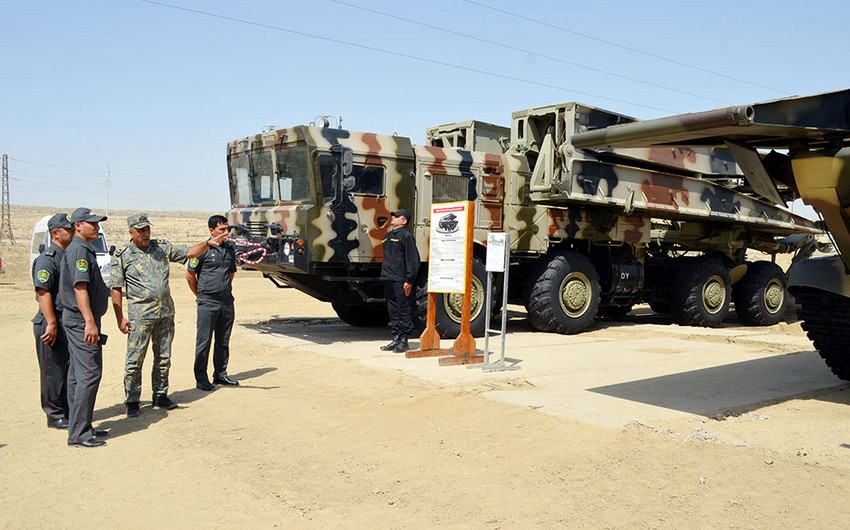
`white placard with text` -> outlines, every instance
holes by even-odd
[[[431,206],[431,222],[428,291],[438,293],[463,293],[465,289],[464,280],[467,263],[467,244],[466,240],[469,206],[469,202],[457,202],[453,203],[436,203]]]
[[[503,232],[488,232],[486,258],[486,270],[490,272],[504,272],[506,265],[506,254],[507,234]]]

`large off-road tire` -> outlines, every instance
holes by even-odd
[[[448,339],[457,338],[460,333],[460,328],[463,294],[436,294],[436,309],[435,326],[441,338]],[[484,335],[486,314],[484,308],[486,301],[485,292],[487,283],[485,263],[477,257],[473,257],[472,266],[472,291],[470,325],[470,332],[475,337],[480,337]],[[414,318],[414,324],[420,332],[424,329],[427,323],[427,312],[428,294],[426,285],[417,286],[415,299]],[[496,301],[495,296],[491,296],[491,310]]]
[[[766,261],[749,262],[745,276],[733,286],[732,297],[738,317],[744,325],[757,326],[767,326],[776,324],[783,320],[787,305],[786,287],[787,281],[784,271],[774,263]]]
[[[386,305],[382,304],[341,305],[336,303],[332,303],[332,307],[342,321],[350,325],[357,327],[383,327],[387,325],[389,321]]]
[[[819,353],[833,373],[839,378],[846,381],[850,381],[850,300],[846,297],[818,289],[802,287],[794,287],[791,291],[799,305],[797,314],[803,328]]]
[[[575,334],[585,330],[593,324],[600,302],[600,285],[597,271],[588,258],[574,251],[565,251],[553,256],[550,261],[537,268],[532,278],[532,285],[526,307],[529,319],[536,329],[564,334]]]
[[[720,325],[728,314],[731,298],[731,283],[726,269],[719,259],[707,256],[693,258],[686,258],[677,266],[672,290],[671,307],[679,324],[692,326],[713,327]]]

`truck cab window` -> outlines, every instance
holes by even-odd
[[[355,194],[374,195],[384,195],[385,170],[384,166],[366,166],[354,164],[351,175],[354,179],[354,184],[350,192]],[[319,160],[323,197],[326,201],[333,199],[336,187],[336,176],[339,172],[335,158],[329,155],[320,155]]]
[[[281,148],[277,150],[276,159],[278,190],[280,200],[285,202],[294,201],[303,201],[310,198],[308,155],[307,148],[303,146]]]
[[[229,167],[231,190],[232,199],[235,204],[246,205],[251,203],[251,186],[249,177],[248,158],[244,155],[232,156],[229,160]]]
[[[249,157],[251,170],[249,175],[251,184],[252,198],[252,204],[274,201],[272,182],[273,175],[272,152],[268,150],[264,151],[255,152]]]

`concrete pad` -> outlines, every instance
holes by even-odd
[[[353,328],[334,318],[283,318],[247,325],[275,344],[357,361],[384,370],[395,370],[443,385],[456,385],[484,392],[486,396],[552,414],[609,427],[620,427],[635,420],[642,423],[691,416],[711,416],[730,412],[739,413],[779,401],[825,393],[847,386],[832,374],[797,325],[780,324],[762,329],[729,324],[714,329],[683,327],[639,316],[615,323],[600,321],[592,331],[568,336],[533,331],[523,318],[511,318],[506,336],[506,354],[519,370],[487,373],[479,367],[440,367],[437,358],[406,359],[404,355],[379,351],[379,347],[390,340],[386,329]],[[491,361],[497,360],[501,339],[497,336],[490,339]],[[485,341],[480,337],[475,344],[481,351]],[[442,346],[448,349],[453,341],[444,340]]]

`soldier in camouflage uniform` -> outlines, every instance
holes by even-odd
[[[167,396],[171,353],[171,345],[174,334],[174,306],[169,287],[169,262],[183,263],[206,252],[209,247],[219,245],[224,237],[214,237],[191,247],[173,245],[165,240],[150,240],[151,226],[147,214],[133,214],[127,218],[131,241],[122,246],[114,255],[111,266],[112,276],[112,302],[119,329],[128,336],[127,353],[124,375],[127,417],[137,417],[140,413],[142,366],[148,345],[151,341],[154,358],[152,373],[153,405],[170,411],[179,406]],[[125,294],[128,302],[128,319],[123,315],[122,299]]]

